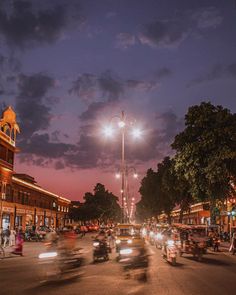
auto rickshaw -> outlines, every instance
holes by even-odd
[[[116,228],[116,234],[115,238],[116,248],[116,252],[119,252],[121,248],[123,248],[133,243],[133,237],[132,233],[134,232],[134,226],[131,224],[118,224]]]
[[[199,260],[197,261],[201,261],[203,256],[207,251],[207,240],[208,238],[206,234],[206,229],[204,225],[189,225],[178,229],[180,232],[180,248],[180,254],[181,256],[186,253],[187,254],[191,254]]]

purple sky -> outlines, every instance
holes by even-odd
[[[124,109],[128,120],[136,119],[136,124],[143,129],[143,138],[139,141],[134,141],[127,133],[126,148],[127,164],[136,168],[140,175],[139,181],[130,179],[130,188],[137,200],[139,183],[147,168],[155,167],[163,157],[172,153],[169,146],[175,136],[183,127],[183,118],[189,106],[205,101],[223,105],[232,111],[236,112],[236,2],[232,0],[94,0],[75,1],[71,0],[29,1],[0,0],[0,107],[11,104],[17,113],[22,131],[17,140],[22,152],[17,155],[15,170],[20,173],[28,173],[35,177],[42,186],[71,199],[82,199],[84,192],[91,191],[97,182],[102,182],[110,190],[119,195],[120,183],[113,177],[120,165],[120,139],[118,135],[112,140],[105,139],[101,132],[102,126]]]

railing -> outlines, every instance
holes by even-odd
[[[12,138],[2,131],[0,129],[0,137],[2,137],[2,138],[13,146],[15,147],[15,142]]]

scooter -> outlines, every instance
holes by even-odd
[[[42,278],[41,283],[48,283],[48,282],[65,280],[77,278],[84,273],[78,269],[84,264],[84,259],[81,253],[76,249],[72,251],[65,251],[65,249],[61,249],[54,245],[48,243],[47,247],[45,252],[39,254],[38,259],[39,257],[39,263],[42,268]]]
[[[109,260],[109,250],[107,245],[107,241],[105,240],[99,240],[97,239],[93,241],[93,261],[96,262],[100,259],[104,259],[102,260],[107,261]]]
[[[146,282],[148,278],[147,274],[148,272],[149,259],[144,248],[125,248],[120,250],[120,259],[119,261],[123,267],[123,270],[125,274],[125,278],[130,279],[128,278],[133,278],[138,280],[139,281]]]
[[[164,259],[170,263],[171,263],[171,265],[175,266],[177,261],[177,255],[178,251],[176,246],[173,240],[168,240],[165,244],[162,249],[163,253],[163,259]]]

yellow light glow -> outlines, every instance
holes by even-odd
[[[136,128],[132,130],[132,134],[134,138],[139,139],[137,138],[141,138],[142,133],[140,129],[138,128]]]
[[[120,128],[124,128],[126,124],[125,123],[124,121],[120,121],[119,120],[118,125]]]
[[[121,177],[120,173],[116,173],[115,177],[118,179],[122,178]]]
[[[114,131],[112,127],[113,126],[105,126],[103,130],[103,134],[107,137],[112,137],[114,133]]]

